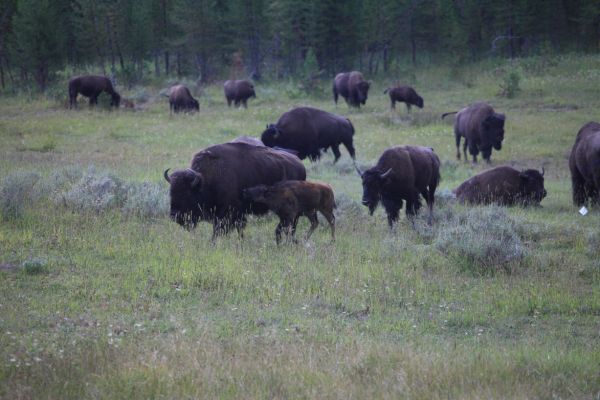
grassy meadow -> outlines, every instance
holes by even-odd
[[[581,217],[571,200],[568,155],[578,129],[586,122],[600,119],[600,56],[564,56],[521,59],[512,64],[488,62],[461,68],[431,66],[407,75],[426,103],[408,114],[402,103],[392,112],[384,89],[402,77],[374,78],[366,106],[356,111],[332,102],[329,79],[322,81],[322,91],[307,97],[291,82],[259,83],[247,110],[227,108],[220,83],[201,89],[199,114],[170,116],[167,99],[158,95],[165,85],[121,91],[124,97],[137,100],[138,110],[90,110],[81,98],[78,112],[65,109],[66,85],[53,89],[54,95],[0,95],[0,399],[296,398],[389,399],[488,398],[598,398],[600,391],[600,208]],[[317,164],[304,160],[309,179],[329,182],[337,193],[337,241],[332,244],[324,219],[309,241],[277,247],[274,237],[276,217],[250,218],[243,241],[234,233],[210,243],[212,227],[206,222],[190,233],[168,219],[168,186],[161,174],[167,168],[186,168],[196,150],[243,135],[257,136],[282,113],[298,105],[309,105],[348,116],[354,124],[357,161],[361,167],[371,166],[386,147],[399,144],[431,145],[443,161],[433,227],[428,227],[422,215],[412,227],[402,212],[399,224],[390,232],[381,206],[372,217],[360,203],[363,189],[344,147],[337,165],[329,152]],[[504,149],[492,152],[492,164],[544,169],[548,194],[540,208],[463,207],[453,202],[450,192],[464,180],[490,166],[457,161],[451,119],[442,122],[440,115],[483,99],[507,116]],[[515,69],[521,79],[516,97],[499,96],[504,76]],[[300,239],[310,225],[304,218],[297,229]]]

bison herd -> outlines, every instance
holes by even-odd
[[[355,150],[353,143],[355,128],[348,118],[311,107],[298,107],[282,114],[276,123],[267,125],[260,139],[244,136],[227,143],[211,146],[195,154],[188,169],[164,172],[164,177],[170,185],[170,217],[181,225],[191,230],[202,220],[213,224],[213,239],[235,228],[242,238],[248,215],[262,215],[272,210],[280,219],[275,232],[278,245],[284,235],[293,241],[299,216],[306,216],[311,224],[307,239],[318,225],[317,212],[321,213],[330,225],[332,239],[335,239],[335,200],[332,187],[324,183],[306,181],[306,170],[301,160],[317,161],[330,147],[336,163],[341,156],[339,146],[344,145],[354,163]],[[364,171],[354,164],[362,182],[363,190],[362,203],[373,214],[380,201],[384,207],[390,228],[395,223],[405,202],[405,213],[411,221],[420,209],[422,196],[428,207],[428,224],[432,223],[435,193],[440,181],[440,160],[432,148],[420,146],[394,146],[383,151],[375,166]],[[475,175],[458,186],[453,192],[460,203],[469,204],[488,204],[538,206],[547,193],[544,187],[544,170],[529,169],[520,171],[509,166],[498,166]],[[454,132],[458,159],[461,160],[460,143],[463,139],[463,154],[467,162],[467,148],[475,164],[479,153],[490,164],[492,149],[501,150],[504,137],[505,115],[495,111],[489,104],[477,102],[459,111],[443,114],[442,118],[455,113]],[[569,158],[574,205],[582,206],[589,200],[594,204],[600,203],[600,123],[588,122],[578,133]],[[111,105],[118,107],[121,98],[108,78],[100,76],[80,76],[70,79],[68,86],[70,108],[75,106],[78,93],[90,98],[90,105],[96,104],[98,95],[104,91],[112,97]],[[337,74],[333,83],[334,102],[341,95],[350,106],[359,108],[366,103],[370,84],[359,71]],[[253,84],[246,80],[231,80],[224,83],[224,92],[227,104],[247,107],[247,100],[256,96]],[[177,85],[170,89],[169,103],[171,112],[199,111],[199,103],[185,86]],[[425,102],[412,87],[398,85],[385,90],[394,109],[396,102],[404,102],[409,112],[412,105],[422,108]]]

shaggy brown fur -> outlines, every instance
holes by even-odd
[[[363,205],[368,206],[372,215],[381,199],[386,211],[390,228],[397,219],[404,200],[406,200],[406,215],[410,218],[416,214],[420,207],[419,193],[425,198],[429,208],[429,223],[433,222],[432,218],[435,192],[440,180],[439,166],[440,162],[438,157],[431,148],[418,146],[395,146],[384,151],[375,166],[363,173],[357,169],[362,179],[363,189]]]
[[[365,104],[367,100],[370,83],[366,81],[361,73],[357,71],[351,71],[353,72],[340,73],[334,78],[333,89],[334,101],[337,106],[338,96],[341,95],[349,106],[360,108],[361,104]]]
[[[323,183],[291,180],[280,182],[272,186],[261,185],[244,190],[244,195],[255,202],[266,204],[268,208],[279,216],[280,221],[276,229],[276,242],[280,244],[282,231],[293,238],[295,233],[298,220],[300,216],[305,216],[311,221],[311,226],[306,236],[306,240],[310,237],[318,225],[317,210],[325,217],[330,225],[332,240],[335,240],[335,217],[333,211],[336,207],[333,190],[330,185]]]
[[[476,204],[488,204],[493,203],[510,206],[517,204],[526,206],[531,205],[538,206],[547,193],[544,187],[544,171],[540,172],[533,169],[528,169],[523,171],[519,171],[512,167],[508,166],[501,166],[479,173],[461,184],[455,191],[458,200],[463,203]]]
[[[181,111],[199,111],[199,104],[197,100],[193,98],[191,93],[188,88],[183,85],[176,85],[171,88],[169,98],[170,112],[174,112],[177,113]]]
[[[577,135],[575,143],[571,151],[569,161],[572,183],[573,203],[578,206],[583,206],[588,199],[594,204],[600,204],[600,124],[596,122],[589,122],[580,129]]]
[[[412,104],[422,109],[424,105],[423,98],[417,94],[417,93],[412,87],[406,86],[396,86],[398,87],[389,88],[384,91],[384,94],[389,93],[391,104],[391,108],[395,110],[395,102],[404,102],[407,108],[407,112],[410,112]]]
[[[96,105],[98,97],[103,91],[107,93],[111,96],[111,106],[118,108],[120,103],[121,97],[114,89],[112,84],[109,78],[103,76],[87,75],[70,78],[69,83],[68,82],[69,104],[69,108],[77,107],[77,98],[78,94],[88,97],[90,106]]]
[[[224,83],[224,93],[229,107],[233,101],[235,107],[239,107],[240,103],[242,104],[244,108],[247,108],[247,100],[252,97],[256,98],[254,86],[250,81],[246,80],[229,80]]]

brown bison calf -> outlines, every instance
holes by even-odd
[[[280,220],[275,232],[277,245],[280,243],[282,229],[289,236],[294,237],[299,216],[305,216],[311,221],[311,226],[305,238],[309,238],[318,225],[317,210],[327,219],[331,229],[332,240],[335,240],[335,218],[332,210],[336,207],[333,190],[330,185],[323,183],[291,180],[279,182],[272,186],[261,185],[250,188],[244,190],[244,196],[253,202],[265,204],[268,208],[279,216]]]
[[[576,206],[583,206],[589,198],[593,204],[600,204],[600,124],[596,122],[589,122],[580,129],[577,135],[575,143],[571,151],[569,162],[572,182],[573,200]]]
[[[384,91],[384,94],[389,93],[391,104],[391,108],[395,110],[395,102],[404,102],[407,108],[407,112],[410,112],[412,104],[422,109],[424,105],[423,98],[417,94],[417,93],[412,87],[406,86],[396,86],[398,87],[389,88]]]
[[[544,187],[544,170],[540,173],[539,171],[532,169],[521,171],[509,166],[501,166],[479,173],[461,184],[455,191],[457,198],[461,203],[478,204],[489,204],[493,203],[510,206],[517,204],[524,205],[534,205],[538,206],[547,193]]]

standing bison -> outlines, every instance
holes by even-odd
[[[111,96],[111,106],[118,108],[120,103],[121,97],[114,89],[112,84],[109,78],[102,76],[86,75],[71,78],[68,83],[69,103],[69,108],[77,107],[77,98],[78,94],[88,97],[90,106],[96,105],[98,97],[102,92],[105,92]]]
[[[326,150],[331,147],[336,163],[340,156],[339,145],[343,143],[353,160],[355,156],[355,150],[353,144],[354,127],[348,118],[310,107],[297,107],[283,114],[276,124],[270,124],[262,134],[261,138],[265,146],[296,150],[300,159],[308,158],[313,161],[318,160],[321,155],[321,149]]]
[[[404,102],[407,108],[407,112],[410,112],[412,104],[422,109],[424,105],[424,102],[422,97],[418,95],[416,91],[412,87],[406,86],[396,86],[398,87],[389,88],[384,91],[384,94],[389,93],[391,104],[391,108],[395,110],[395,102]]]
[[[174,112],[177,113],[181,111],[199,111],[199,102],[192,97],[191,93],[188,88],[183,85],[176,85],[171,88],[169,97],[170,113]]]
[[[544,188],[544,169],[540,172],[533,169],[528,169],[523,171],[519,171],[512,167],[508,166],[500,166],[495,168],[479,173],[461,184],[455,191],[457,198],[461,203],[478,204],[489,204],[493,203],[510,206],[518,204],[523,206],[532,205],[539,206],[541,201],[548,194]]]
[[[465,161],[467,161],[467,146],[473,158],[473,163],[477,163],[477,154],[481,153],[486,162],[489,163],[493,146],[496,150],[501,150],[504,137],[504,131],[505,115],[496,113],[492,107],[486,103],[482,102],[477,102],[457,112],[454,128],[455,137],[457,152],[457,157],[460,161],[460,153],[459,149],[460,145],[461,137],[465,138],[463,149]],[[443,113],[442,118],[453,113]]]
[[[233,101],[236,107],[239,107],[240,101],[245,108],[247,108],[247,100],[252,97],[256,98],[254,86],[250,81],[246,80],[229,80],[224,83],[224,93],[229,107]]]
[[[594,204],[600,204],[600,124],[596,122],[588,122],[578,132],[575,143],[571,151],[569,161],[572,183],[573,203],[578,206],[583,206],[588,199]]]
[[[213,240],[218,235],[228,233],[232,227],[236,228],[241,237],[246,221],[246,214],[263,214],[268,212],[268,207],[243,198],[242,193],[244,189],[262,184],[270,185],[283,180],[305,180],[306,176],[305,168],[298,158],[287,153],[273,150],[266,147],[251,145],[244,143],[225,143],[206,148],[193,156],[191,168],[175,171],[169,176],[167,169],[164,173],[164,177],[170,184],[170,216],[179,224],[189,229],[195,227],[199,221],[210,221],[213,225]]]
[[[357,168],[358,172],[362,179],[363,191],[362,203],[369,208],[371,216],[381,200],[386,211],[390,228],[397,219],[404,200],[406,201],[406,216],[412,218],[420,208],[419,193],[423,196],[429,208],[428,221],[431,225],[435,192],[440,180],[439,166],[440,162],[438,157],[431,148],[418,146],[395,146],[385,150],[374,167],[362,172]]]
[[[351,71],[353,72],[340,73],[334,78],[333,89],[334,101],[337,106],[338,96],[341,95],[349,106],[360,108],[360,104],[365,105],[368,95],[368,91],[370,86],[369,82],[365,81],[363,75],[357,71]]]

